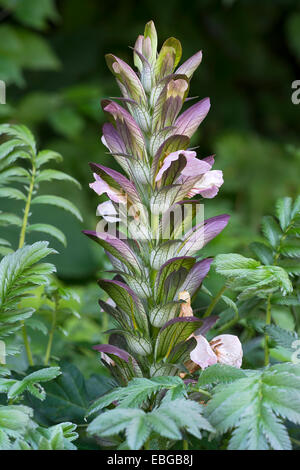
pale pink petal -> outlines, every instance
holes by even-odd
[[[225,334],[214,337],[210,344],[213,350],[217,357],[217,361],[222,364],[225,364],[240,368],[242,363],[243,352],[241,342],[237,336],[228,334]]]
[[[217,194],[220,187],[224,182],[223,178],[223,174],[221,170],[212,170],[205,173],[197,182],[194,186],[189,192],[188,196],[191,197],[195,196],[197,194],[201,194],[205,198],[213,198]]]
[[[111,223],[117,222],[121,220],[118,216],[117,218],[117,212],[114,206],[111,201],[106,201],[100,204],[99,204],[97,208],[96,215],[101,216],[108,222]]]
[[[172,162],[178,160],[180,155],[184,155],[187,161],[185,168],[182,170],[181,175],[186,177],[193,176],[193,177],[198,174],[201,175],[206,172],[210,170],[211,166],[209,163],[203,160],[197,159],[197,155],[195,151],[180,150],[171,153],[164,159],[163,164],[158,173],[156,177],[155,182],[160,181],[165,171],[171,166]]]
[[[199,336],[194,336],[197,342],[197,345],[194,350],[191,351],[190,355],[190,359],[201,367],[202,370],[209,366],[217,363],[217,356],[213,351],[209,343],[203,335],[197,335]]]
[[[106,193],[109,198],[113,201],[117,203],[125,203],[126,201],[126,197],[125,195],[109,186],[100,176],[95,173],[93,173],[94,179],[95,177],[95,182],[89,184],[90,188],[92,189],[99,195]]]

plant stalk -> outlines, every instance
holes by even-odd
[[[28,190],[28,194],[24,212],[23,220],[20,235],[18,249],[22,248],[25,242],[25,237],[28,220],[30,209],[31,201],[35,183],[36,169],[34,160],[33,156],[32,165],[32,171],[30,185]],[[32,354],[28,337],[24,321],[22,321],[22,331],[23,339],[28,360],[30,366],[34,365]]]
[[[55,302],[55,307],[53,312],[51,328],[48,341],[47,347],[44,360],[44,365],[46,366],[48,365],[51,353],[53,338],[56,326],[57,310],[58,306],[57,303],[57,299]]]
[[[218,302],[226,289],[226,286],[224,285],[212,300],[205,313],[203,316],[203,318],[208,317],[212,312],[215,306]]]
[[[271,293],[268,297],[267,301],[266,318],[265,324],[268,325],[272,324],[271,323]],[[266,367],[269,363],[269,353],[268,340],[268,336],[269,335],[265,334],[264,343],[265,361],[265,365]]]

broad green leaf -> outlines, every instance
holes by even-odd
[[[276,248],[279,243],[282,236],[282,232],[279,226],[273,217],[269,216],[265,216],[262,221],[262,230],[265,236],[270,243],[273,248]]]
[[[284,232],[288,226],[291,220],[291,215],[293,199],[289,197],[285,197],[277,200],[276,205],[276,215],[279,220],[281,228]]]
[[[271,249],[269,247],[262,243],[256,242],[250,244],[250,248],[253,252],[264,265],[269,265],[273,264],[273,253]]]

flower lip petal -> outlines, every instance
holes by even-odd
[[[226,364],[235,367],[240,368],[242,363],[243,352],[241,343],[238,337],[234,335],[229,334],[225,334],[214,337],[210,344],[218,358],[218,362],[222,364]]]
[[[209,366],[217,363],[217,356],[211,348],[209,343],[204,336],[198,335],[193,337],[198,341],[196,347],[191,351],[190,356],[191,360],[195,363],[199,365],[203,369]]]
[[[196,152],[191,150],[178,150],[167,155],[163,161],[162,167],[161,167],[156,176],[155,181],[156,182],[160,181],[163,175],[171,165],[173,161],[177,161],[181,154],[185,157],[187,162],[185,168],[182,170],[181,175],[186,177],[193,176],[193,177],[198,174],[200,175],[210,170],[211,166],[208,162],[196,158],[197,156]]]

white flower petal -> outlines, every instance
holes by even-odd
[[[224,364],[230,365],[235,367],[240,368],[242,363],[243,352],[241,342],[237,336],[228,334],[225,334],[214,337],[210,344],[217,357],[219,363]]]
[[[197,345],[195,349],[191,351],[190,355],[190,359],[201,367],[202,370],[209,366],[217,363],[217,357],[211,348],[209,343],[203,335],[197,335],[199,336],[194,336],[197,342]]]

